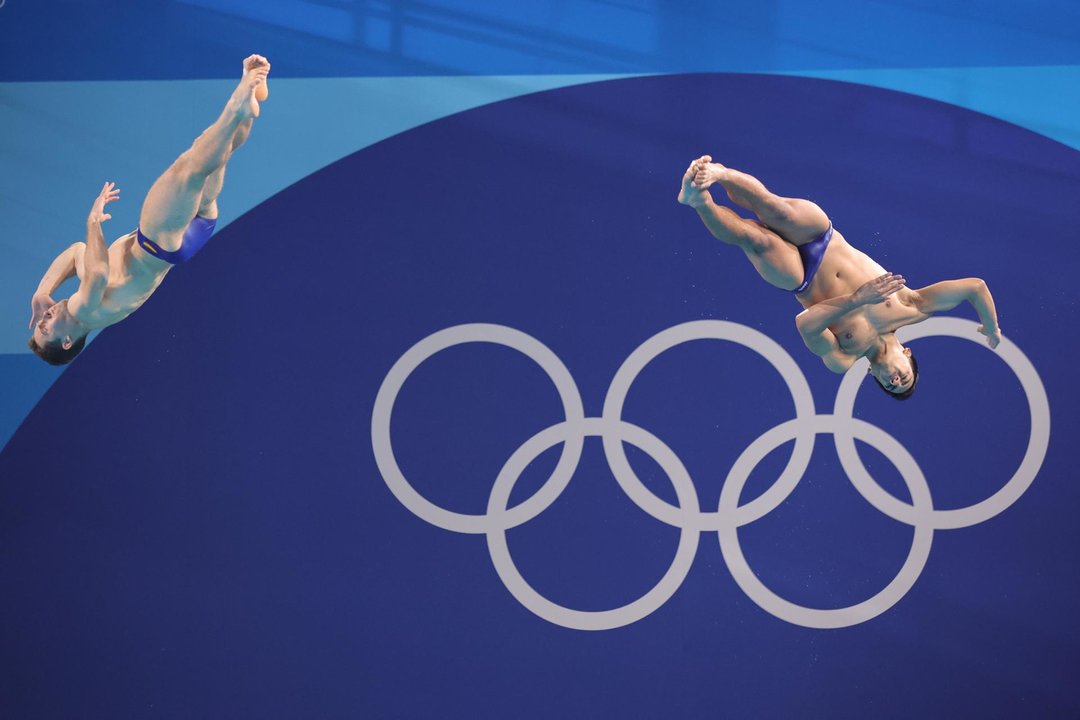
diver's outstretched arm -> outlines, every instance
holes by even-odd
[[[996,348],[1001,338],[994,300],[984,280],[980,278],[966,278],[939,282],[921,289],[913,291],[915,307],[925,314],[930,315],[936,312],[951,310],[964,301],[970,302],[982,323],[978,331],[987,337],[987,342],[991,348]]]

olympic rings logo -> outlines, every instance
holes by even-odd
[[[995,352],[1017,374],[1030,410],[1030,439],[1020,465],[999,491],[968,508],[935,510],[927,481],[912,455],[886,431],[853,417],[855,396],[866,375],[862,360],[842,379],[832,414],[816,414],[808,382],[791,356],[777,343],[760,332],[737,323],[707,320],[681,324],[660,332],[635,349],[615,374],[607,393],[601,417],[585,417],[581,396],[567,368],[551,350],[524,332],[494,324],[462,324],[432,334],[414,345],[393,365],[377,393],[372,418],[372,444],[377,465],[389,489],[406,508],[430,524],[459,533],[484,534],[496,572],[512,595],[531,612],[554,624],[581,630],[607,630],[637,622],[665,604],[681,585],[692,565],[702,532],[716,532],[724,560],[738,585],[760,608],[785,621],[810,628],[838,628],[860,624],[890,609],[912,588],[926,564],[935,530],[963,528],[983,522],[1004,511],[1026,491],[1040,470],[1049,443],[1050,415],[1047,394],[1034,366],[1015,344],[1004,337]],[[533,435],[510,456],[495,479],[484,514],[456,513],[433,504],[412,488],[395,459],[389,431],[396,396],[413,370],[436,353],[456,345],[477,342],[498,344],[517,350],[534,361],[548,374],[561,400],[566,420]],[[818,609],[797,605],[775,594],[758,579],[742,553],[737,531],[777,508],[792,492],[808,468],[817,434],[832,434],[843,469],[858,492],[882,514],[914,527],[913,543],[903,566],[887,586],[871,598],[846,608]],[[660,521],[681,530],[674,560],[659,582],[637,600],[610,610],[582,611],[557,605],[531,587],[516,567],[507,544],[506,531],[531,520],[550,506],[568,485],[577,466],[586,437],[601,437],[604,451],[619,486],[639,508]],[[763,433],[743,451],[727,474],[716,512],[702,511],[691,476],[673,451],[658,437],[620,417],[631,384],[646,365],[662,353],[682,343],[706,339],[733,342],[755,351],[779,371],[794,400],[796,416]],[[770,452],[789,440],[795,440],[791,457],[775,483],[753,501],[739,505],[741,492],[754,467]],[[873,480],[855,449],[856,438],[878,449],[900,472],[912,499],[910,504],[891,495]],[[520,474],[542,452],[561,443],[563,451],[553,472],[536,493],[513,508],[507,505]],[[624,442],[643,450],[663,469],[674,488],[678,505],[672,505],[649,491],[632,470],[624,450]],[[974,322],[953,318],[933,318],[902,332],[904,342],[927,336],[951,336],[980,342]]]

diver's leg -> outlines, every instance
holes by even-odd
[[[693,162],[684,174],[678,201],[694,208],[709,231],[721,242],[738,246],[746,255],[763,279],[780,289],[793,290],[803,282],[804,271],[801,258],[796,247],[771,229],[755,221],[744,219],[728,208],[716,204],[707,189],[695,187],[694,180],[703,166],[708,163],[706,155]]]
[[[200,209],[205,186],[217,172],[216,191],[220,191],[224,167],[239,139],[243,141],[249,132],[252,119],[258,115],[259,107],[255,96],[257,88],[265,83],[270,64],[263,58],[254,55],[245,60],[242,78],[219,118],[196,139],[191,148],[184,152],[152,186],[143,204],[139,223],[141,232],[168,252],[180,248],[184,231]]]
[[[197,216],[209,219],[216,219],[218,215],[217,199],[222,189],[228,157],[225,162],[207,177],[201,192]],[[249,119],[240,124],[234,134],[229,155],[245,142],[250,132],[252,125],[252,119]]]
[[[693,183],[696,188],[704,190],[714,183],[719,183],[734,203],[755,213],[764,224],[794,245],[801,245],[816,239],[830,227],[830,219],[819,206],[809,200],[783,197],[773,194],[755,177],[712,162],[710,158],[700,164]]]

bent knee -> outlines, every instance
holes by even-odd
[[[762,222],[753,220],[744,220],[740,235],[740,245],[746,252],[754,254],[764,254],[774,249],[779,244],[785,243],[784,239]]]

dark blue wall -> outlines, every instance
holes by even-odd
[[[997,120],[924,99],[850,84],[766,76],[698,74],[622,80],[534,94],[449,117],[376,144],[305,179],[226,228],[194,262],[177,269],[145,308],[98,340],[57,382],[0,455],[0,555],[7,589],[0,596],[4,696],[15,717],[1071,717],[1080,710],[1074,550],[1078,545],[1072,445],[1079,421],[1063,333],[1078,322],[1068,269],[1080,260],[1067,231],[1080,184],[1080,156],[1071,149]],[[792,322],[799,304],[760,281],[738,249],[717,245],[675,195],[685,163],[704,151],[758,175],[779,193],[813,197],[850,241],[918,285],[956,276],[983,276],[993,289],[1006,335],[1028,356],[1050,397],[1053,427],[1048,453],[1031,488],[1005,512],[969,528],[935,531],[929,560],[902,601],[868,621],[837,630],[811,629],[776,617],[755,604],[734,582],[712,532],[704,532],[689,574],[668,602],[626,627],[596,632],[567,629],[542,619],[514,600],[491,565],[484,538],[441,530],[413,515],[390,493],[372,454],[371,421],[375,396],[393,364],[416,342],[453,324],[499,323],[532,335],[562,359],[580,390],[586,416],[599,416],[611,377],[635,347],[657,332],[690,320],[723,319],[761,331],[797,360],[820,414],[831,412],[839,381],[803,348]],[[527,438],[564,418],[556,393],[537,365],[506,347],[470,344],[435,355],[406,380],[392,417],[394,451],[406,476],[430,501],[460,513],[482,513],[502,464]],[[921,467],[938,510],[969,506],[997,492],[1019,464],[1030,433],[1026,400],[1015,375],[993,352],[956,338],[914,340],[924,374],[914,400],[896,404],[867,384],[854,414],[895,437]],[[907,557],[914,530],[878,512],[852,489],[827,435],[820,435],[808,471],[786,502],[738,532],[747,559],[763,583],[792,602],[824,609],[860,603],[890,582]],[[679,531],[639,510],[620,490],[594,437],[565,492],[542,514],[508,532],[514,562],[537,591],[572,609],[601,610],[629,602],[655,584],[673,558]],[[795,416],[790,394],[766,360],[732,343],[698,341],[667,352],[645,370],[630,392],[623,417],[666,442],[687,468],[702,509],[715,510],[727,470],[756,436]],[[743,505],[769,487],[790,453],[790,442],[764,460],[743,495]],[[559,453],[551,449],[530,466],[510,498],[517,505],[543,484]],[[888,491],[908,502],[900,473],[876,450],[861,445],[869,468]],[[677,500],[660,467],[636,450],[630,460],[647,487],[671,504]]]

